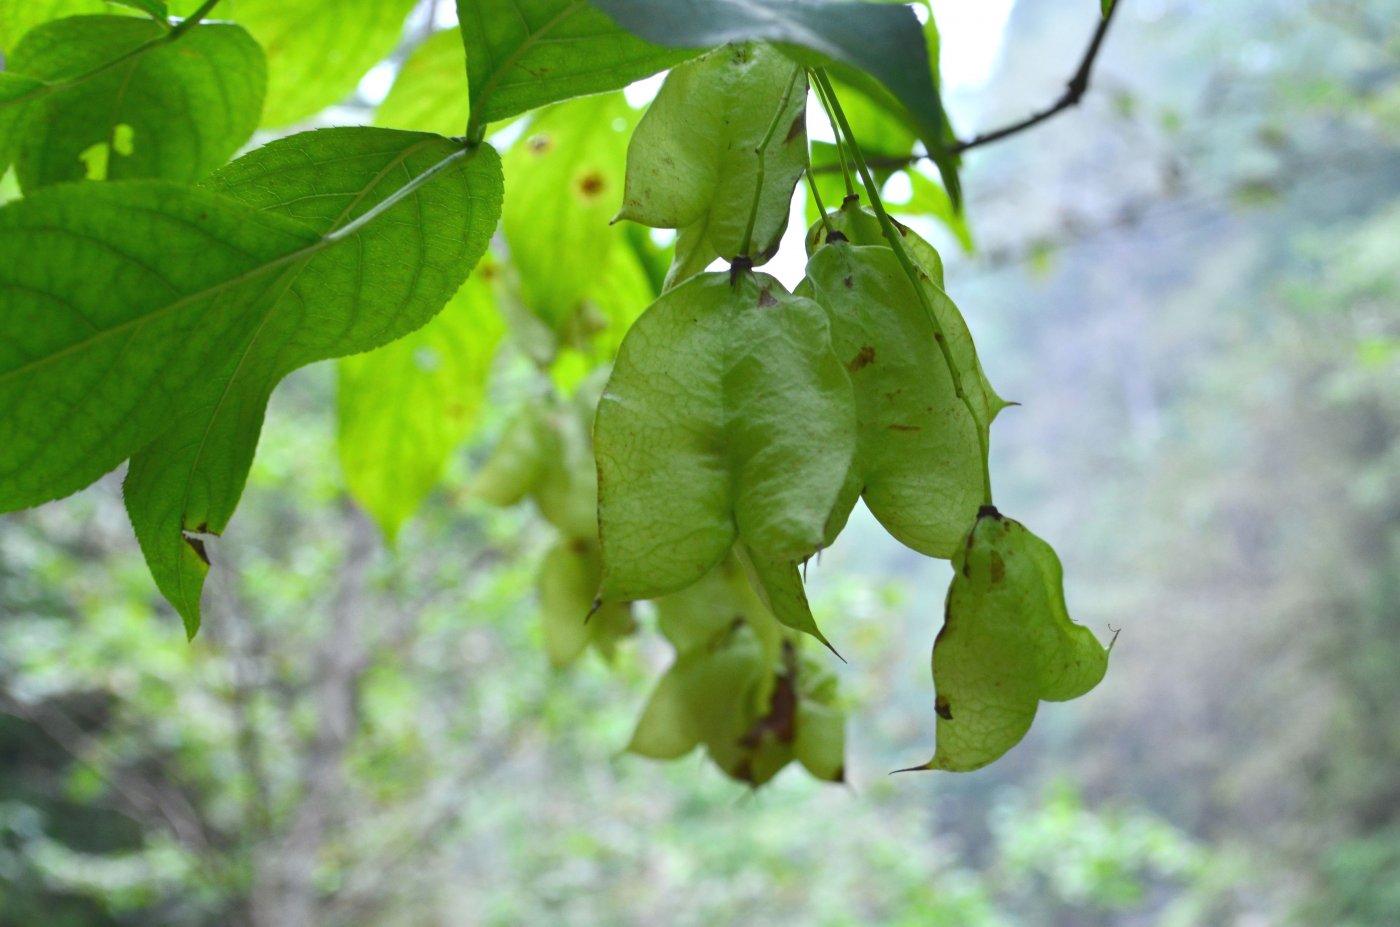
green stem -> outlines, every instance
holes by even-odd
[[[809,148],[806,168],[804,175],[806,179],[811,193],[818,209],[821,223],[825,229],[828,236],[832,233],[833,229],[824,204],[814,179]]]
[[[752,246],[752,236],[761,202],[766,173],[764,156],[778,128],[783,115],[787,110],[791,102],[793,92],[799,78],[803,73],[802,66],[794,66],[792,76],[778,105],[762,140],[753,151],[758,160],[756,184],[750,214],[741,244],[740,256],[747,256]]]
[[[848,160],[846,147],[843,145],[841,133],[837,128],[837,123],[828,94],[829,90],[834,95],[829,83],[824,84],[819,78],[816,70],[811,71],[818,100],[827,116],[836,140],[835,145],[837,150],[838,162],[846,188],[847,197],[854,196],[856,192]]]
[[[207,0],[188,17],[176,24],[172,30],[172,37],[177,37],[196,25],[209,15],[221,0]]]
[[[823,90],[840,133],[845,139],[868,194],[882,231],[902,269],[910,281],[932,325],[937,343],[942,354],[957,395],[967,409],[977,430],[982,454],[985,504],[993,504],[989,466],[989,435],[973,406],[935,310],[923,283],[920,271],[915,267],[904,248],[900,234],[895,228],[881,200],[878,187],[864,159],[854,134],[824,70],[816,69],[813,73],[815,81]]]
[[[180,22],[163,34],[140,45],[84,73],[56,82],[45,82],[21,95],[0,100],[0,109],[42,98],[48,95],[77,86],[148,52],[177,40],[206,17],[221,0],[206,0],[193,14]]]

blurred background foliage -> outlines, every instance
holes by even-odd
[[[614,207],[591,193],[616,184],[631,110],[616,97],[567,104],[598,129],[560,163],[523,137],[508,163],[516,177],[598,163],[573,207],[523,204],[559,224],[498,266],[511,348],[498,354],[474,433],[393,547],[347,497],[336,445],[336,370],[323,364],[297,374],[276,394],[238,521],[216,543],[205,627],[192,645],[153,588],[122,511],[118,474],[67,502],[0,519],[0,925],[193,925],[764,924],[1080,927],[1084,925],[1394,925],[1400,917],[1400,374],[1400,34],[1395,0],[1124,0],[1091,94],[1077,111],[964,159],[968,225],[920,225],[944,250],[949,290],[963,307],[999,392],[1024,404],[999,419],[993,461],[1000,503],[1060,549],[1074,617],[1099,633],[1122,628],[1107,681],[1081,702],[1046,707],[1028,739],[998,764],[972,775],[884,775],[928,753],[934,725],[926,655],[937,630],[947,567],[906,551],[861,517],[809,573],[816,617],[851,663],[838,668],[849,718],[847,786],[829,786],[792,771],[753,793],[698,760],[662,765],[621,754],[650,685],[669,659],[647,608],[636,614],[646,633],[556,670],[547,657],[535,577],[561,532],[527,506],[499,509],[482,500],[481,469],[518,412],[581,383],[665,272],[664,246],[624,228],[594,228]],[[1056,96],[1093,24],[1094,5],[1016,0],[989,81],[948,91],[964,137],[1022,115]],[[309,124],[377,121],[449,131],[462,120],[452,52],[421,5],[394,51],[347,101]],[[539,292],[565,257],[601,279],[572,316]],[[922,177],[890,198],[943,209]],[[377,117],[369,113],[403,60],[427,39],[417,56]]]

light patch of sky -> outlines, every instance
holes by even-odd
[[[1004,31],[1014,0],[930,0],[940,32],[941,71],[946,89],[952,93],[981,88],[990,78],[995,66]]]

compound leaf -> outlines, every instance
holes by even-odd
[[[0,382],[0,511],[15,510],[59,498],[88,485],[155,438],[181,406],[185,397],[223,364],[226,354],[250,335],[280,271],[325,247],[314,230],[281,216],[261,214],[208,192],[156,180],[105,184],[55,185],[0,208]]]
[[[637,116],[620,92],[561,104],[541,112],[504,158],[508,192],[502,218],[502,231],[519,276],[520,295],[528,309],[556,333],[572,318],[596,283],[622,233],[607,227],[623,188],[628,132]]]

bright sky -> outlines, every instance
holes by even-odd
[[[941,39],[941,70],[946,87],[950,90],[968,90],[977,88],[988,80],[994,67],[1004,28],[1014,0],[931,0]]]

